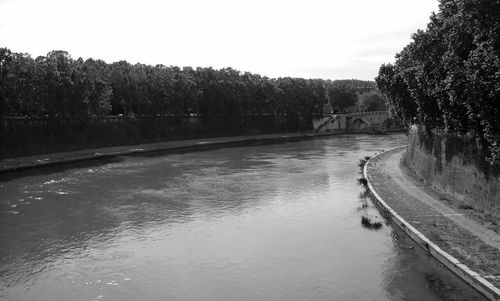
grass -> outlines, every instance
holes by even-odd
[[[374,229],[376,230],[381,228],[382,227],[382,223],[380,222],[372,222],[371,219],[365,216],[362,216],[361,221],[362,226],[369,229]]]
[[[368,183],[366,178],[362,177],[363,178],[359,178],[356,180],[359,182],[357,183],[366,187]]]
[[[371,194],[371,191],[370,193],[369,189],[364,190],[366,191],[360,192],[360,193],[358,197],[360,200],[361,198],[361,200],[370,198]]]
[[[358,166],[359,166],[362,170],[365,165],[366,165],[367,161],[372,157],[368,156],[365,156],[365,157],[359,160]]]

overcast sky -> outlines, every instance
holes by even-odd
[[[242,71],[248,71],[271,77],[290,76],[294,77],[336,79],[352,78],[371,80],[377,75],[379,66],[384,62],[394,62],[394,55],[410,42],[410,35],[418,29],[425,29],[432,11],[437,11],[438,0],[266,0],[181,0],[175,1],[129,0],[0,0],[0,47],[6,47],[16,52],[26,52],[34,56],[43,55],[52,50],[66,50],[75,58],[100,58],[109,63],[120,60],[126,60],[132,63],[160,64],[179,66],[196,66],[220,68],[229,66]]]

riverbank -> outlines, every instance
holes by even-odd
[[[304,139],[322,136],[328,136],[328,134],[317,135],[308,133],[282,133],[276,134],[226,137],[199,139],[181,140],[146,144],[132,145],[98,148],[56,153],[42,154],[33,156],[9,158],[0,160],[0,173],[16,171],[41,167],[46,166],[109,158],[125,155],[130,155],[159,152],[199,150],[201,149],[222,146],[238,145],[242,143],[251,143],[281,141],[289,141],[299,139]]]
[[[445,300],[487,300],[420,250],[408,248],[413,242],[401,231],[384,226],[375,231],[362,226],[359,219],[365,215],[379,222],[381,217],[357,182],[359,170],[354,163],[378,150],[404,144],[407,136],[399,135],[344,135],[304,139],[288,142],[243,143],[237,147],[215,147],[198,151],[143,154],[36,169],[2,175],[0,195],[0,249],[5,260],[0,264],[5,276],[0,287],[0,300],[73,300],[77,299],[146,300],[168,299],[195,300],[209,299],[218,300],[412,300],[440,301]]]
[[[500,300],[500,227],[497,223],[496,217],[485,214],[478,214],[465,208],[455,208],[449,200],[444,196],[424,185],[422,181],[409,172],[401,162],[402,156],[407,148],[401,147],[383,153],[369,160],[364,171],[370,189],[374,194],[383,212],[434,257],[467,282],[480,291],[491,300]]]

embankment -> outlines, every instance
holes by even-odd
[[[486,159],[485,151],[473,136],[467,135],[461,136],[441,133],[436,131],[431,137],[427,137],[422,129],[416,126],[412,126],[409,132],[409,139],[404,161],[407,168],[435,189],[447,195],[455,201],[459,202],[458,206],[491,213],[500,217],[500,171],[498,166],[490,166]]]
[[[262,116],[254,118],[251,122],[231,122],[223,120],[219,122],[210,122],[196,116],[142,116],[138,117],[124,116],[109,116],[98,118],[55,118],[41,117],[37,118],[19,117],[5,118],[0,129],[0,159],[95,148],[184,140],[191,139],[266,134],[300,132],[311,130],[311,126],[294,123],[289,120],[272,116]]]

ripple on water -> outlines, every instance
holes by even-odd
[[[78,181],[78,179],[73,177],[62,177],[64,178],[57,179],[53,179],[46,181],[39,185],[39,187],[43,187],[52,185],[56,184],[67,183],[73,183],[77,181]]]
[[[59,195],[67,195],[71,193],[75,193],[73,192],[60,190],[56,190],[53,192]]]
[[[361,227],[360,220],[362,213],[377,221],[380,216],[356,183],[359,159],[371,154],[382,145],[396,144],[407,139],[402,136],[365,136],[329,138],[271,145],[219,149],[195,153],[145,157],[131,157],[97,167],[79,167],[58,173],[15,179],[2,187],[2,196],[7,195],[14,207],[6,206],[7,200],[2,200],[2,211],[20,211],[19,224],[0,221],[7,231],[1,231],[0,251],[3,257],[0,263],[0,297],[9,300],[51,299],[70,300],[134,300],[183,299],[244,300],[270,299],[277,300],[299,299],[306,300],[403,300],[422,295],[428,300],[438,300],[428,286],[443,287],[440,282],[417,269],[429,270],[428,255],[407,254],[416,250],[401,247],[407,242],[391,237],[391,227],[385,226],[378,231],[369,231]],[[22,210],[22,203],[32,202],[34,210]]]

